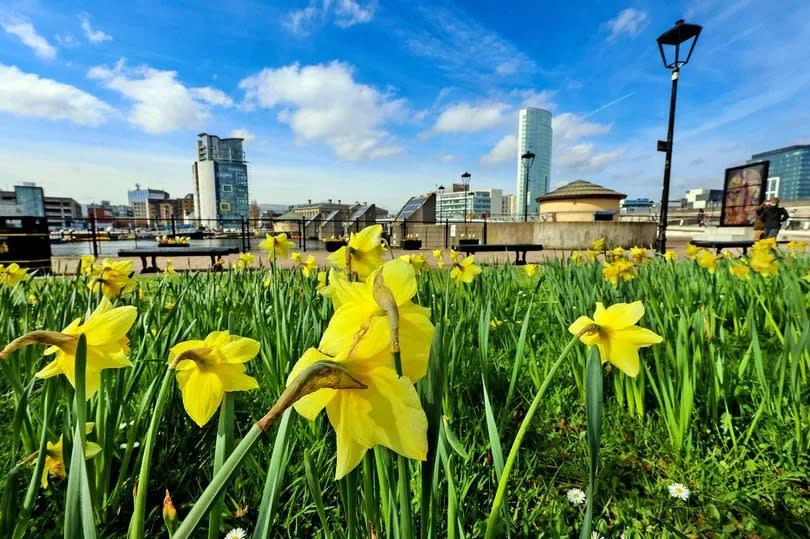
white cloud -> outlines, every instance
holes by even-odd
[[[505,121],[505,112],[509,107],[504,103],[497,102],[474,105],[466,103],[455,104],[448,107],[439,115],[432,129],[433,133],[466,132],[474,132],[498,126]]]
[[[0,65],[0,111],[18,115],[56,120],[69,120],[76,124],[94,126],[100,125],[114,109],[99,99],[75,87],[49,79],[42,78],[35,74],[25,73],[13,66]]]
[[[350,65],[337,61],[326,64],[301,66],[297,63],[275,69],[266,68],[256,74],[242,80],[238,85],[245,90],[247,106],[256,105],[266,108],[283,107],[277,114],[279,121],[288,124],[297,137],[298,142],[325,142],[339,158],[349,160],[382,158],[401,152],[403,148],[394,143],[394,139],[384,128],[385,123],[403,120],[405,113],[405,99],[397,99],[370,86],[356,82],[353,77],[353,69]]]
[[[61,46],[71,48],[75,47],[79,45],[79,41],[71,34],[66,34],[62,35],[55,35],[54,38],[57,43]]]
[[[325,24],[327,20],[331,19],[334,25],[344,29],[359,24],[369,23],[373,18],[377,7],[376,0],[370,1],[364,4],[355,0],[338,0],[334,2],[330,0],[310,0],[309,5],[305,8],[294,10],[286,14],[282,22],[283,26],[293,33],[300,36],[307,36],[316,26]]]
[[[95,43],[99,43],[112,40],[112,36],[100,30],[94,30],[91,25],[87,15],[82,14],[79,17],[82,28],[88,41]]]
[[[440,160],[443,162],[451,162],[457,159],[457,156],[453,154],[444,154],[440,156]]]
[[[248,130],[243,128],[231,130],[228,137],[238,138],[242,138],[245,144],[249,143],[255,139],[255,134]]]
[[[609,124],[601,124],[584,120],[582,116],[572,113],[562,113],[552,118],[553,140],[566,140],[570,141],[585,137],[605,134],[609,132],[612,126]]]
[[[196,128],[209,118],[211,105],[231,106],[232,100],[219,90],[210,87],[198,88],[189,88],[178,81],[176,72],[156,69],[148,66],[129,68],[125,67],[125,60],[121,59],[112,68],[105,66],[97,66],[89,69],[87,77],[100,81],[105,87],[116,91],[134,102],[128,117],[129,122],[150,134],[173,131],[182,128]]]
[[[647,12],[633,8],[626,8],[620,12],[616,17],[607,21],[606,25],[610,32],[608,39],[611,42],[623,34],[627,34],[631,36],[637,36],[646,25],[649,18]]]
[[[594,172],[602,170],[606,164],[614,160],[623,155],[625,150],[622,148],[612,151],[595,153],[594,144],[587,142],[568,146],[563,145],[557,148],[553,153],[552,162],[555,166],[559,166],[581,171]]]
[[[525,90],[513,90],[511,93],[512,97],[520,99],[519,108],[533,107],[550,110],[556,106],[552,99],[556,92],[549,90],[543,90],[539,92],[532,89],[527,89]]]
[[[37,57],[49,59],[56,57],[56,50],[45,38],[38,34],[31,23],[23,21],[7,21],[0,24],[6,32],[16,36],[27,46],[34,50]]]
[[[505,136],[499,141],[494,146],[489,152],[480,159],[481,164],[493,164],[503,162],[515,158],[517,154],[518,141],[516,135],[510,134]]]

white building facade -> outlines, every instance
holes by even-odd
[[[551,113],[544,109],[530,107],[521,109],[519,113],[519,121],[516,192],[516,214],[522,216],[524,211],[524,203],[528,202],[528,215],[537,215],[539,208],[536,198],[548,192],[550,183],[552,144],[552,138]],[[528,172],[528,182],[526,180],[526,171],[523,165],[521,156],[530,150],[536,156]]]

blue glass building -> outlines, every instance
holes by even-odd
[[[243,138],[231,138],[221,139],[217,136],[200,133],[197,142],[197,160],[193,166],[195,216],[201,226],[212,227],[239,228],[242,218],[249,218],[249,196],[247,164],[243,147]]]
[[[769,180],[766,198],[777,196],[783,200],[810,199],[810,145],[795,145],[753,155],[748,162],[769,161]]]
[[[30,182],[24,182],[20,185],[14,186],[15,197],[17,206],[21,209],[21,215],[45,217],[44,194],[43,189]]]

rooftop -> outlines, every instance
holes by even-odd
[[[594,198],[602,198],[625,199],[626,195],[581,179],[566,184],[535,199],[539,202],[563,199]]]
[[[780,153],[784,153],[796,150],[800,150],[804,149],[806,150],[810,150],[810,145],[793,145],[777,149],[759,153],[752,154],[752,159],[757,159],[766,156]]]

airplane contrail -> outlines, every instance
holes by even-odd
[[[584,115],[583,118],[586,118],[612,106],[636,94],[638,91],[633,91],[606,104],[601,106],[594,110]]]

